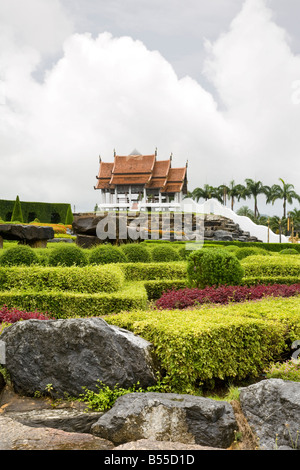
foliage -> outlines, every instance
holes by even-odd
[[[283,249],[283,250],[279,252],[282,255],[297,255],[300,253],[295,249],[292,248],[288,249]]]
[[[93,317],[137,309],[142,309],[146,308],[147,302],[147,294],[142,283],[138,283],[130,284],[126,283],[123,288],[115,292],[101,292],[93,293],[58,290],[36,290],[32,289],[20,290],[12,290],[0,291],[0,304],[5,304],[10,308],[15,307],[22,309],[31,311],[36,309],[42,312],[50,311],[52,315],[56,318]]]
[[[179,260],[179,255],[176,249],[171,246],[167,245],[163,245],[159,246],[155,246],[152,250],[152,261],[163,262],[175,261]]]
[[[167,279],[167,280],[162,279],[160,280],[153,280],[145,281],[144,284],[147,294],[149,300],[156,300],[160,298],[164,292],[166,292],[172,290],[172,291],[185,288],[186,286],[186,280],[182,279],[180,280],[174,279],[176,280],[171,280]]]
[[[211,307],[206,307],[200,310],[157,310],[139,311],[106,317],[107,322],[127,329],[141,336],[153,344],[155,353],[160,363],[164,376],[168,381],[173,390],[179,393],[187,393],[203,384],[219,379],[225,381],[233,379],[242,380],[249,376],[256,377],[271,362],[278,359],[285,350],[286,344],[287,325],[273,319],[269,321],[260,315],[261,305],[264,301],[254,303],[233,304],[229,306]],[[298,316],[299,301],[292,309],[290,305],[284,310],[287,322],[295,321],[299,332],[300,324]],[[264,307],[272,314],[272,304]],[[252,317],[247,315],[249,305],[252,310]],[[289,316],[293,309],[292,320]],[[283,307],[281,302],[281,312],[283,312]]]
[[[136,388],[138,384],[126,389],[119,387],[117,383],[113,388],[111,388],[102,382],[98,380],[98,383],[96,384],[97,392],[87,389],[87,387],[83,387],[85,393],[80,396],[80,400],[88,404],[88,409],[95,411],[106,411],[112,407],[117,399],[118,398],[128,393],[143,392],[142,388]]]
[[[22,210],[19,198],[19,196],[17,196],[16,199],[13,209],[11,220],[12,222],[16,222],[17,221],[21,223],[23,222],[23,217]]]
[[[65,225],[71,225],[74,219],[73,215],[70,204],[67,209],[67,211],[65,219]]]
[[[293,360],[289,360],[284,362],[278,362],[270,364],[264,371],[266,375],[266,378],[270,379],[271,378],[275,378],[284,380],[288,380],[296,382],[300,382],[300,363],[292,361]]]
[[[238,251],[235,252],[236,257],[240,260],[241,260],[249,256],[259,255],[264,256],[269,255],[269,253],[268,251],[258,247],[246,247],[242,248],[239,248]]]
[[[245,271],[245,277],[256,277],[260,276],[263,277],[296,276],[300,277],[300,258],[296,256],[287,256],[275,255],[270,257],[264,256],[252,256],[248,257],[241,261],[241,263]]]
[[[47,290],[55,290],[96,293],[99,292],[113,292],[117,291],[123,287],[124,277],[123,271],[118,266],[107,266],[103,267],[95,266],[86,266],[79,268],[75,266],[69,267],[53,267],[35,266],[33,267],[18,267],[0,268],[0,290],[7,290],[13,289],[42,291]]]
[[[29,266],[35,263],[38,263],[38,257],[32,248],[26,245],[16,245],[9,248],[4,251],[0,256],[0,265],[5,266],[21,265],[25,265]]]
[[[21,320],[35,319],[42,320],[48,320],[52,318],[52,317],[44,313],[38,312],[39,311],[29,312],[25,311],[17,309],[18,308],[9,308],[5,305],[2,307],[0,307],[0,324],[4,323],[8,323],[11,324]]]
[[[257,300],[268,296],[279,297],[288,297],[298,295],[300,294],[300,283],[293,285],[259,285],[250,287],[246,286],[221,286],[217,288],[213,287],[207,287],[203,289],[194,288],[194,289],[187,288],[174,291],[174,289],[164,293],[156,303],[156,308],[163,309],[183,309],[191,307],[197,307],[202,304],[216,303],[217,304],[227,304],[231,302],[241,302],[251,300]]]
[[[187,273],[188,283],[189,287],[194,287],[203,288],[207,286],[215,286],[227,284],[230,285],[238,285],[241,281],[244,274],[244,271],[238,259],[232,254],[224,250],[219,249],[211,250],[203,248],[203,249],[192,252],[188,258]]]
[[[126,257],[122,250],[118,247],[110,245],[100,245],[91,249],[89,257],[89,264],[98,264],[119,263],[123,263],[127,261]]]
[[[130,243],[122,246],[122,248],[128,260],[128,262],[133,263],[137,263],[142,262],[146,263],[151,261],[151,254],[149,250],[144,246],[139,244],[140,243]]]
[[[30,222],[36,218],[37,218],[42,222],[47,223],[56,222],[56,223],[65,221],[68,208],[71,204],[63,203],[54,203],[32,202],[28,202],[20,201],[23,217],[23,222]],[[11,215],[8,220],[8,215],[12,214],[15,201],[5,200],[0,200],[0,215],[4,221],[8,221],[11,219]]]
[[[70,245],[66,244],[67,245],[54,247],[48,258],[48,262],[50,266],[72,266],[74,265],[79,266],[83,266],[87,264],[87,257],[84,250],[78,246],[74,245]]]
[[[154,280],[171,279],[186,279],[186,269],[187,263],[183,261],[177,261],[170,263],[159,262],[145,263],[132,263],[122,264],[122,268],[125,274],[125,279],[133,281]]]

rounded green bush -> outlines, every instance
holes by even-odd
[[[152,249],[152,260],[158,262],[176,261],[180,259],[179,255],[177,250],[171,246],[161,245],[163,246],[157,246]]]
[[[188,256],[187,273],[188,283],[189,287],[205,288],[207,286],[232,285],[239,285],[244,275],[244,269],[235,255],[220,249],[210,250],[204,248],[193,252]]]
[[[131,244],[126,244],[122,246],[122,249],[125,254],[127,258],[128,262],[132,263],[139,262],[150,262],[151,260],[151,255],[149,249],[144,246],[137,243],[133,243]]]
[[[83,266],[87,264],[87,258],[82,248],[78,246],[74,245],[65,245],[63,246],[59,246],[52,249],[49,255],[48,262],[50,266],[72,266],[74,265],[79,266]]]
[[[26,265],[28,266],[35,263],[38,263],[38,257],[34,251],[34,249],[29,246],[25,245],[18,245],[7,249],[1,254],[0,259],[0,265],[10,266],[19,265]]]
[[[267,256],[271,254],[266,250],[262,248],[256,247],[241,247],[235,254],[235,256],[240,260],[245,258],[249,256],[253,256],[258,255]]]
[[[282,250],[278,253],[281,255],[298,255],[299,253],[296,249],[292,248],[287,248]]]
[[[89,264],[102,264],[119,263],[123,263],[127,261],[126,257],[122,250],[118,247],[110,245],[100,245],[91,249],[89,260]]]
[[[235,254],[241,249],[238,246],[234,245],[227,245],[229,246],[224,246],[224,249],[228,252],[233,253],[231,254]]]

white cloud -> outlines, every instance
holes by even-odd
[[[129,154],[134,147],[147,154],[157,147],[159,158],[166,158],[173,151],[175,166],[184,165],[188,158],[190,189],[205,183],[221,184],[231,179],[242,180],[247,177],[257,177],[270,185],[281,177],[297,186],[297,154],[300,142],[296,130],[300,109],[292,98],[292,84],[300,78],[299,58],[292,54],[287,44],[284,31],[275,25],[263,1],[248,0],[240,14],[233,21],[229,31],[208,47],[207,75],[217,90],[222,106],[197,82],[188,77],[179,80],[172,67],[158,51],[149,51],[144,44],[129,37],[114,38],[110,33],[102,33],[95,39],[89,34],[70,34],[64,42],[61,57],[48,71],[43,83],[38,83],[32,75],[43,55],[51,53],[47,38],[51,37],[53,30],[46,32],[40,49],[35,38],[26,33],[29,39],[19,46],[12,31],[16,25],[14,21],[3,31],[0,43],[0,64],[6,64],[0,71],[0,76],[5,94],[5,103],[0,104],[0,134],[2,141],[0,152],[0,198],[14,198],[19,193],[20,199],[69,202],[79,210],[91,210],[97,201],[98,193],[93,190],[98,169],[98,154],[102,155],[103,160],[112,161],[113,149],[122,154]],[[61,36],[65,35],[70,23],[61,21]],[[62,19],[58,1],[53,3],[57,8],[53,14]]]

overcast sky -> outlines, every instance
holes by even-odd
[[[281,178],[295,186],[296,191],[300,193],[299,163],[300,147],[300,4],[298,0],[89,0],[0,0],[0,199],[15,199],[17,193],[23,201],[68,202],[78,211],[91,211],[98,201],[100,195],[93,188],[96,183],[99,155],[106,161],[113,161],[113,151],[126,156],[135,148],[146,155],[158,149],[158,159],[166,159],[173,153],[173,166],[183,166],[188,159],[188,185],[190,190],[207,183],[215,186],[230,182],[243,183],[246,178],[253,178],[271,186]],[[261,212],[278,212],[277,208],[264,207],[264,198],[260,198]],[[252,207],[252,200],[240,203]],[[295,202],[290,208],[300,206]]]

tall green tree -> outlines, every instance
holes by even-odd
[[[256,181],[252,179],[248,178],[245,180],[246,184],[246,194],[248,198],[253,197],[254,201],[254,216],[257,218],[259,216],[258,203],[257,199],[260,194],[265,194],[265,196],[268,192],[268,187],[263,185],[264,184],[260,181]]]
[[[198,202],[200,198],[201,199],[205,199],[205,201],[213,197],[212,195],[214,191],[214,187],[210,185],[206,184],[202,187],[204,188],[199,187],[195,188],[192,192],[192,198]]]
[[[292,204],[295,199],[300,203],[300,195],[297,194],[294,189],[294,185],[287,183],[281,178],[278,178],[282,185],[275,184],[271,187],[268,193],[268,198],[267,200],[273,204],[276,200],[281,199],[283,202],[283,217],[285,220],[287,213],[287,203]]]
[[[236,184],[234,180],[233,179],[230,183],[228,187],[227,193],[231,201],[231,210],[234,210],[234,204],[236,200],[240,202],[240,199],[245,199],[247,194],[245,186],[241,184]]]
[[[11,220],[11,222],[22,222],[23,224],[23,217],[21,205],[20,200],[18,195],[14,204]]]

